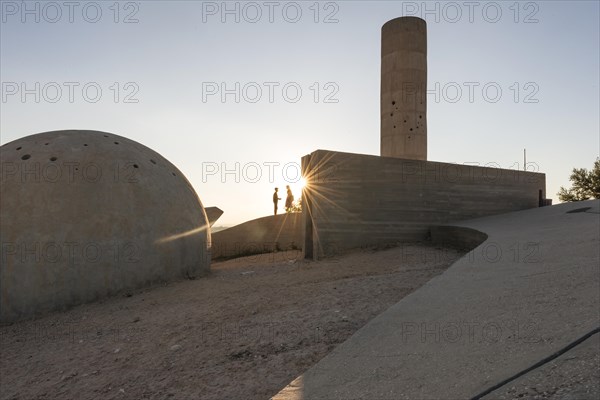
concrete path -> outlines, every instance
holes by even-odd
[[[278,400],[357,399],[467,399],[529,367],[567,345],[600,325],[600,200],[594,200],[528,210],[462,222],[454,225],[471,228],[488,234],[487,240],[454,264],[451,268],[393,306],[377,317],[274,397]],[[599,383],[592,380],[591,391],[597,393]],[[592,207],[584,212],[567,213],[584,207]]]

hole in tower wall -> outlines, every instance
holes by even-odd
[[[137,169],[138,168],[140,167],[136,164],[133,164],[133,167]]]
[[[50,144],[48,143],[43,144],[46,146]]]
[[[394,114],[392,113],[390,115],[392,118]]]
[[[87,144],[83,144],[83,146],[87,147],[89,145]]]
[[[395,105],[397,103],[394,101],[392,101],[392,105]]]

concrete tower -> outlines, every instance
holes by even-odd
[[[426,23],[423,19],[415,17],[401,17],[389,21],[382,26],[381,99],[381,156],[421,160],[427,160],[427,128],[426,115],[427,73],[427,46]]]

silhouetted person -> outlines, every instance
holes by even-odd
[[[275,191],[273,195],[274,211],[274,215],[277,215],[278,205],[278,200],[280,200],[282,199],[278,197],[278,188],[275,188]]]
[[[291,190],[289,185],[286,185],[287,191],[287,195],[285,205],[286,212],[291,212],[294,199],[294,197]]]

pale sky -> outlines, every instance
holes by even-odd
[[[332,2],[204,2],[200,1],[72,2],[2,1],[0,76],[3,85],[0,118],[1,145],[30,134],[53,130],[84,129],[106,131],[133,139],[161,153],[185,174],[206,206],[219,206],[225,213],[216,225],[231,225],[272,214],[272,189],[291,183],[298,198],[297,173],[301,157],[317,149],[379,155],[380,27],[388,20],[405,15],[423,16],[428,26],[428,160],[523,169],[523,151],[526,147],[530,169],[546,173],[548,196],[555,200],[560,186],[566,186],[572,167],[590,168],[600,154],[599,101],[599,1],[469,2],[342,1]]]

